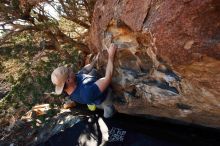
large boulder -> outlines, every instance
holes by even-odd
[[[95,52],[101,52],[101,56],[99,62],[98,67],[101,72],[105,72],[107,52],[105,51],[111,42],[115,43],[118,47],[116,58],[114,63],[115,67],[113,81],[112,83],[115,95],[115,105],[120,112],[131,114],[136,114],[151,115],[170,118],[213,127],[220,127],[220,28],[220,4],[218,0],[184,0],[180,1],[172,0],[166,1],[160,0],[156,1],[146,0],[98,0],[95,6],[92,25],[90,29],[89,42],[89,48]]]

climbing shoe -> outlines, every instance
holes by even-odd
[[[96,106],[94,105],[90,105],[88,104],[87,106],[90,111],[95,111],[96,110]]]

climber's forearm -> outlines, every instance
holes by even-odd
[[[106,72],[104,77],[99,79],[99,80],[96,81],[96,83],[102,93],[107,87],[108,87],[111,82],[113,73],[113,64],[114,58],[110,58],[109,56],[107,65],[106,70]]]
[[[112,79],[113,71],[113,66],[114,58],[116,50],[116,46],[113,44],[111,44],[109,48],[108,50],[107,48],[108,54],[108,64],[107,62],[106,72],[104,77],[96,81],[95,83],[99,88],[102,93],[109,85]]]
[[[83,71],[84,73],[88,73],[91,72],[92,68],[93,69],[96,62],[95,59],[94,61],[89,64],[88,64],[83,67]]]
[[[110,83],[112,78],[113,72],[113,66],[114,68],[113,64],[114,58],[110,58],[109,56],[108,61],[108,63],[107,64],[105,76],[106,80]]]
[[[97,60],[93,60],[91,63],[84,66],[81,71],[82,73],[87,74],[91,72],[94,67]]]
[[[98,61],[99,53],[98,53],[94,59],[93,57],[93,61],[89,64],[85,65],[81,71],[83,73],[87,74],[91,72],[94,67],[96,62]]]

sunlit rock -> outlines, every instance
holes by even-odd
[[[96,3],[93,16],[93,21],[90,30],[90,35],[89,47],[95,52],[102,52],[97,67],[104,75],[107,59],[106,47],[109,47],[110,43],[114,43],[118,48],[114,64],[115,65],[114,76],[112,84],[115,95],[115,104],[120,112],[131,114],[135,114],[152,115],[162,117],[166,117],[214,127],[220,127],[220,56],[220,31],[219,27],[220,17],[220,3],[216,0],[206,0],[200,1],[196,0],[190,1],[158,1],[142,0],[138,1],[128,0],[121,1],[115,0],[101,0]]]

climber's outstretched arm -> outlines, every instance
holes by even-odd
[[[97,55],[90,64],[85,65],[80,71],[80,73],[87,74],[91,72],[94,67],[96,62],[97,62],[99,56],[99,52]]]
[[[99,88],[102,93],[109,85],[112,79],[113,71],[113,66],[114,58],[116,50],[116,46],[113,44],[111,44],[109,48],[108,50],[107,48],[108,54],[108,60],[106,70],[105,76],[102,78],[101,78],[94,83],[99,87]]]

